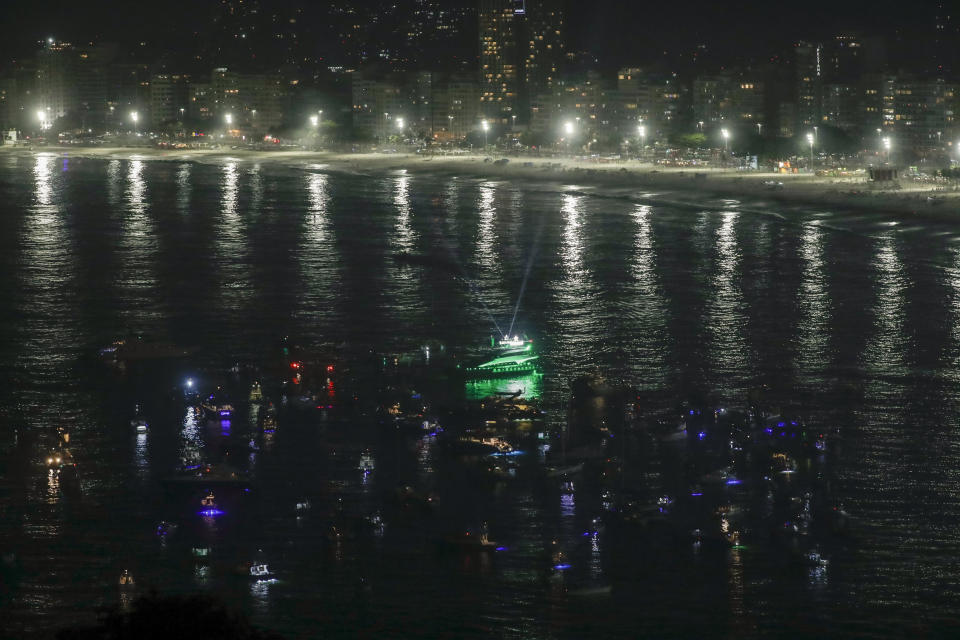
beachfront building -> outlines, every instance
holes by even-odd
[[[480,119],[480,87],[473,74],[454,74],[436,81],[434,87],[431,113],[432,123],[431,134],[436,141],[449,141],[462,139],[478,126]]]
[[[224,67],[220,67],[213,70],[210,81],[210,91],[208,104],[212,104],[211,115],[215,127],[230,124],[238,131],[243,130],[258,132],[266,131],[278,127],[283,123],[287,95],[284,82],[279,74],[271,73],[240,73]],[[230,123],[225,122],[230,115]]]
[[[955,131],[956,121],[955,111],[958,93],[958,86],[941,78],[919,78],[901,75],[896,81],[894,92],[894,131],[899,144],[920,154],[940,148],[945,140],[952,139]]]
[[[186,114],[186,109],[190,96],[190,88],[189,76],[181,74],[157,74],[152,77],[150,83],[150,114],[152,126],[157,129],[175,122],[182,122]]]
[[[120,128],[129,130],[134,128],[130,115],[135,111],[138,115],[138,122],[142,124],[150,122],[149,110],[150,102],[150,76],[147,64],[136,62],[122,62],[111,64],[108,71],[108,124],[110,128]]]
[[[480,98],[482,114],[488,119],[503,123],[512,120],[511,116],[518,113],[521,76],[521,63],[518,38],[520,34],[520,19],[523,15],[523,2],[515,0],[480,0],[478,15],[481,93]]]
[[[351,74],[352,90],[352,120],[355,136],[369,138],[384,142],[397,132],[397,119],[410,117],[411,105],[407,98],[406,81],[402,73],[392,73],[377,77],[358,71]]]
[[[771,120],[765,116],[765,86],[763,81],[750,74],[731,71],[694,80],[692,100],[693,120],[701,127],[711,127],[722,123],[763,124]]]
[[[517,114],[522,121],[527,122],[530,116],[533,101],[539,96],[551,93],[559,79],[566,49],[564,14],[560,0],[523,0],[520,18],[522,60],[521,113]]]
[[[77,110],[79,104],[76,75],[78,57],[76,49],[69,43],[56,41],[50,37],[36,54],[36,96],[38,100],[37,109],[45,113],[46,123],[52,123],[57,119]]]

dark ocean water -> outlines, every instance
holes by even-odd
[[[48,637],[57,627],[94,620],[98,608],[120,604],[116,578],[124,567],[160,593],[211,591],[264,627],[294,637],[449,637],[560,638],[604,637],[897,636],[945,631],[960,612],[960,404],[957,399],[960,340],[960,235],[952,226],[841,212],[719,200],[692,205],[675,193],[654,204],[632,191],[404,174],[371,177],[323,173],[321,167],[223,161],[212,164],[38,156],[0,157],[0,547],[13,555],[0,574],[0,636],[14,638]],[[370,420],[319,427],[310,419],[292,420],[256,453],[242,446],[256,431],[242,415],[228,430],[201,424],[167,395],[172,376],[118,377],[96,360],[96,350],[130,328],[201,349],[188,365],[191,371],[223,369],[238,361],[259,362],[282,335],[342,355],[416,352],[429,341],[456,352],[510,325],[516,309],[516,329],[536,337],[543,360],[542,396],[549,426],[563,425],[571,378],[597,369],[639,388],[645,413],[656,415],[694,397],[736,408],[760,382],[803,413],[809,427],[831,433],[831,449],[798,474],[847,508],[855,524],[842,541],[821,540],[830,567],[816,571],[782,562],[782,548],[756,533],[744,549],[699,553],[585,535],[603,508],[600,491],[580,487],[569,493],[544,480],[538,451],[519,458],[516,481],[486,485],[456,460],[441,456],[432,441],[387,436]],[[256,477],[256,491],[232,504],[223,518],[208,521],[161,485],[186,442],[224,453]],[[385,517],[385,531],[369,540],[330,543],[325,522],[338,502],[357,514],[388,513],[384,497],[400,482],[437,494],[441,508],[427,521]],[[482,521],[507,549],[491,557],[438,554],[432,540],[450,528]],[[667,484],[681,462],[637,435],[629,444],[633,484]],[[63,491],[42,466],[60,425],[69,429],[82,491]],[[269,560],[278,582],[253,584],[228,569],[258,553]],[[462,273],[394,261],[396,251],[431,253],[462,265]],[[543,558],[555,539],[568,550],[572,569],[556,573]],[[728,500],[746,507],[764,502],[765,490],[746,486]],[[139,438],[127,424],[140,402],[153,426]],[[576,599],[568,587],[613,584],[610,595]],[[366,478],[355,466],[362,448],[372,449],[378,468]],[[181,525],[165,544],[154,533],[161,518]],[[213,559],[200,562],[190,554],[196,546],[210,546]],[[294,504],[309,497],[312,510],[298,519]]]

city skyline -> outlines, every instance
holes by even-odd
[[[942,3],[930,3],[908,13],[879,10],[877,4],[860,1],[836,4],[819,0],[794,6],[751,1],[739,3],[735,11],[724,5],[700,0],[679,5],[667,3],[638,7],[609,0],[588,3],[563,2],[569,18],[570,49],[589,51],[610,66],[652,61],[665,52],[672,62],[698,54],[713,64],[729,64],[781,54],[784,41],[824,38],[842,31],[882,35],[895,40],[924,36],[932,42],[938,34],[957,34],[958,21]],[[160,7],[143,6],[134,11],[116,0],[104,0],[93,5],[56,1],[42,8],[24,7],[18,17],[18,29],[10,33],[0,45],[4,63],[29,54],[37,42],[49,37],[70,42],[98,42],[119,41],[127,46],[145,42],[148,47],[173,51],[185,45],[197,46],[197,37],[208,37],[216,23],[217,12],[229,3],[212,1],[198,3],[175,0]],[[302,4],[294,1],[262,2],[263,14],[298,15],[307,39],[317,40],[308,50],[322,50],[329,35],[326,29],[333,23],[331,16],[352,11],[375,16],[385,14],[378,1]],[[408,0],[384,4],[401,15],[414,13],[418,6],[435,5],[448,10],[475,11],[480,4],[474,0],[439,2],[428,0]]]

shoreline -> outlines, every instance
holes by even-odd
[[[656,191],[668,191],[680,198],[675,204],[697,206],[706,198],[732,198],[765,204],[810,206],[890,214],[910,219],[943,222],[960,221],[960,191],[938,190],[935,185],[910,183],[908,178],[900,190],[881,189],[862,178],[836,178],[799,174],[781,174],[757,171],[740,173],[733,170],[663,167],[631,160],[603,163],[571,158],[510,157],[508,164],[495,164],[492,160],[502,156],[474,154],[452,156],[407,154],[313,152],[309,151],[195,150],[171,150],[147,148],[95,147],[45,147],[27,149],[0,146],[0,155],[8,154],[106,159],[220,163],[226,161],[269,163],[295,168],[365,175],[378,175],[400,171],[416,174],[445,175],[497,180],[566,183],[580,187],[611,187],[621,191],[638,190],[634,197],[656,203]],[[769,180],[783,185],[775,187],[763,184]]]

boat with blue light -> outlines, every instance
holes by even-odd
[[[229,419],[234,414],[234,407],[232,403],[227,400],[218,388],[217,392],[212,393],[205,397],[201,402],[200,407],[206,419],[211,420]]]

